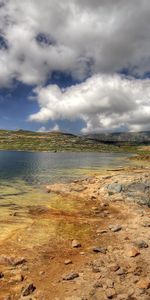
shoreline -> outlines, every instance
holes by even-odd
[[[41,206],[30,207],[28,213],[32,220],[32,224],[28,224],[26,228],[14,232],[13,236],[2,243],[0,249],[0,270],[4,276],[0,279],[1,283],[0,299],[9,299],[13,300],[26,299],[48,300],[50,295],[52,300],[81,300],[130,299],[147,300],[150,296],[150,244],[149,240],[150,210],[145,204],[149,196],[148,190],[150,186],[150,166],[144,167],[125,167],[103,172],[101,175],[91,176],[84,179],[75,180],[69,183],[53,184],[46,188],[50,199],[55,195],[62,204],[59,209]],[[53,226],[57,224],[55,235],[49,235],[48,239],[37,245],[33,243],[40,234],[46,233],[52,221]],[[28,296],[23,296],[21,291],[28,288]],[[18,220],[16,215],[13,220]]]

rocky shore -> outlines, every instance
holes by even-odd
[[[111,299],[122,300],[150,300],[150,294],[150,177],[150,166],[144,167],[135,167],[119,168],[115,170],[108,170],[97,176],[93,176],[65,184],[54,184],[46,187],[46,193],[60,195],[66,201],[77,201],[80,209],[73,211],[52,210],[47,207],[39,206],[29,209],[28,213],[32,216],[33,223],[41,217],[43,221],[56,219],[59,220],[59,227],[63,226],[62,230],[69,227],[69,232],[62,236],[58,233],[47,241],[44,245],[27,248],[25,243],[21,244],[20,242],[22,238],[27,242],[28,231],[32,231],[33,237],[35,233],[31,226],[22,231],[21,230],[14,233],[13,237],[4,241],[0,246],[0,300],[15,300],[19,299],[30,300],[103,300]]]

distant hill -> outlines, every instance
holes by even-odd
[[[121,144],[125,143],[132,144],[150,144],[150,131],[145,131],[141,132],[126,132],[108,133],[96,133],[85,135],[85,137],[91,139],[106,143],[117,143]]]
[[[90,139],[84,136],[77,136],[69,133],[55,132],[39,132],[27,131],[19,129],[15,131],[5,130],[0,130],[0,150],[9,150],[32,151],[55,151],[53,152],[62,151],[94,151],[103,152],[118,151],[119,148],[113,145],[107,145],[104,143]]]

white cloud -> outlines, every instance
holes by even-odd
[[[92,0],[67,0],[63,1],[55,0],[28,0],[24,1],[16,0],[8,0],[3,2],[0,9],[0,28],[1,36],[5,39],[7,46],[0,50],[0,86],[8,86],[14,78],[26,84],[36,84],[43,83],[54,70],[57,70],[70,73],[72,76],[82,80],[91,74],[100,73],[113,73],[123,68],[130,69],[130,72],[142,74],[150,70],[150,65],[150,0],[137,0],[133,1],[129,0]],[[43,42],[37,42],[36,37],[40,34],[44,34],[44,40],[50,41],[47,44]]]
[[[61,90],[57,85],[50,85],[46,87],[36,88],[35,91],[40,108],[39,112],[30,116],[30,121],[45,122],[49,120],[55,120],[62,119],[74,120],[81,119],[86,123],[86,127],[82,129],[83,133],[110,129],[114,130],[120,128],[125,128],[129,130],[135,129],[137,128],[141,130],[150,126],[150,79],[140,80],[125,77],[117,75],[106,75],[98,74],[93,76],[84,82]]]
[[[30,120],[44,122],[50,120],[66,119],[71,120],[82,119],[86,125],[82,132],[121,128],[125,128],[129,130],[149,129],[150,111],[150,95],[149,80],[138,80],[131,78],[122,78],[118,75],[112,75],[123,69],[127,69],[130,75],[137,75],[142,76],[150,70],[150,0],[144,0],[92,0],[67,0],[63,1],[57,0],[28,0],[24,1],[16,0],[8,0],[0,2],[0,87],[6,87],[12,84],[14,79],[26,84],[36,85],[35,91],[40,108],[37,114],[30,116]],[[75,78],[84,82],[63,91],[58,86],[52,85],[41,88],[50,77],[53,71],[61,71],[71,75]]]
[[[40,127],[38,131],[36,132],[56,132],[60,131],[60,128],[58,124],[55,124],[54,126],[48,129],[47,130],[45,126]]]

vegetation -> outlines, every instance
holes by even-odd
[[[141,145],[131,145],[127,143],[120,145],[112,143],[102,142],[98,140],[91,139],[85,136],[78,136],[71,134],[64,133],[58,132],[51,132],[43,133],[28,131],[21,130],[15,131],[4,130],[0,130],[0,150],[7,150],[30,151],[83,151],[114,152],[131,152],[141,154],[146,154],[150,153],[149,146],[144,147]]]
[[[43,133],[27,131],[20,130],[18,131],[10,131],[0,130],[0,150],[9,150],[32,151],[101,151],[99,152],[108,151],[117,151],[118,147],[109,145],[109,146],[99,142],[83,137],[76,136],[71,134],[67,134],[59,132],[53,132]]]

